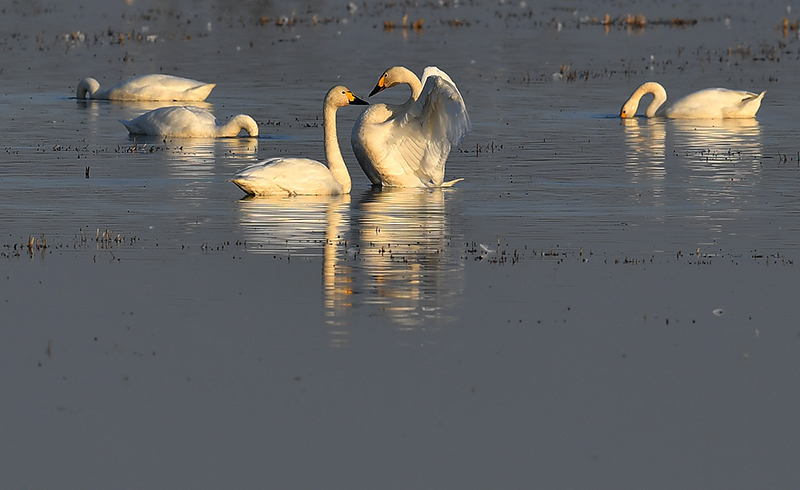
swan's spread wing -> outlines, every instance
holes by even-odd
[[[392,127],[386,141],[387,157],[399,164],[405,173],[418,176],[424,185],[442,186],[444,176],[444,165],[452,146],[461,144],[470,127],[470,120],[462,97],[458,90],[447,75],[435,68],[426,68],[424,75],[424,84],[419,98],[413,102],[406,112],[392,121]]]
[[[323,195],[340,194],[342,190],[341,186],[333,177],[329,169],[319,161],[303,158],[278,158],[269,159],[244,169],[235,174],[231,180],[245,192],[252,195],[273,195],[277,194],[298,195]]]

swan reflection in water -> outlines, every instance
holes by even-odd
[[[695,120],[678,120],[672,121],[674,133],[674,149],[679,158],[689,165],[689,169],[711,181],[718,182],[740,181],[744,179],[751,179],[760,172],[762,153],[761,133],[758,121],[753,118],[741,119]]]
[[[659,118],[623,118],[621,123],[623,128],[628,151],[626,162],[626,168],[633,177],[633,183],[664,180],[666,173],[665,167],[666,135],[666,120]]]
[[[358,204],[354,224],[363,272],[360,277],[364,294],[363,303],[380,307],[378,311],[403,328],[411,329],[422,324],[433,325],[454,320],[453,307],[463,291],[463,263],[453,249],[453,242],[460,245],[461,239],[453,236],[448,224],[448,214],[445,207],[447,195],[457,191],[443,189],[387,188],[376,187],[365,194]]]
[[[461,239],[452,236],[447,223],[446,195],[453,190],[400,188],[394,189],[375,188],[362,195],[357,203],[350,205],[350,196],[269,196],[245,198],[240,201],[240,219],[249,252],[299,256],[322,256],[322,284],[325,321],[330,327],[330,346],[346,346],[353,333],[351,318],[361,306],[373,306],[365,313],[370,317],[384,317],[398,325],[401,332],[420,333],[455,319],[452,312],[463,290],[463,264],[450,242],[460,243]],[[417,345],[426,342],[417,336],[412,339],[404,335],[402,342]]]
[[[669,120],[632,118],[623,120],[623,126],[628,152],[626,167],[634,183],[666,180],[669,174],[673,183],[677,180],[683,185],[689,185],[691,194],[701,195],[718,193],[722,196],[735,193],[730,187],[734,182],[738,185],[752,185],[757,182],[761,167],[762,149],[760,126],[756,119],[683,119]],[[663,186],[659,185],[653,191],[656,196],[664,192]],[[679,165],[666,165],[666,161],[676,159]],[[664,155],[670,151],[669,159]]]
[[[276,255],[312,257],[322,256],[322,287],[323,305],[326,323],[335,328],[329,331],[331,345],[338,346],[347,344],[350,333],[345,327],[352,306],[353,284],[353,271],[352,262],[358,254],[348,247],[346,234],[349,226],[351,198],[349,194],[329,196],[249,196],[239,200],[240,222],[245,234],[247,252]]]

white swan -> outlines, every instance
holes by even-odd
[[[381,77],[370,95],[399,84],[408,84],[411,88],[411,97],[403,105],[378,104],[370,106],[359,117],[352,131],[351,141],[354,152],[363,170],[374,185],[401,187],[448,187],[462,179],[444,182],[445,163],[452,146],[460,144],[470,128],[470,120],[462,97],[456,86],[447,74],[435,67],[428,67],[424,70],[421,82],[410,70],[399,66],[388,69]]]
[[[690,119],[749,118],[755,117],[765,92],[758,94],[721,88],[709,88],[687,95],[666,108],[667,93],[663,86],[656,82],[646,82],[636,89],[629,99],[622,107],[620,117],[624,118],[635,116],[641,98],[646,94],[653,94],[654,98],[647,108],[645,113],[646,117],[663,116],[670,118]]]
[[[210,111],[192,106],[171,106],[155,109],[129,121],[119,121],[133,134],[164,136],[189,138],[196,137],[200,138],[235,137],[244,129],[252,137],[258,136],[258,126],[251,116],[241,114],[233,117],[225,124],[220,123]]]
[[[342,86],[335,86],[328,91],[324,100],[323,109],[324,145],[328,167],[317,161],[305,158],[272,158],[244,169],[235,174],[231,180],[245,192],[250,195],[273,195],[277,194],[300,195],[325,195],[348,194],[351,189],[351,179],[341,153],[336,130],[336,112],[338,108],[350,105],[368,105],[367,102],[357,97],[348,89]]]
[[[92,99],[100,99],[130,101],[183,101],[198,102],[206,99],[216,84],[208,84],[195,80],[160,74],[149,74],[132,77],[119,83],[109,89],[101,90],[99,82],[93,78],[86,78],[80,81],[77,88],[77,99],[84,99],[88,96]]]

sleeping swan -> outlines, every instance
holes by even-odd
[[[80,81],[77,88],[77,99],[84,99],[88,96],[92,99],[101,99],[125,101],[185,101],[198,102],[206,99],[216,84],[207,84],[195,80],[160,74],[147,74],[133,77],[123,81],[106,90],[101,90],[99,82],[93,78],[86,78]]]
[[[421,82],[409,69],[397,66],[389,69],[381,76],[370,96],[395,85],[408,84],[411,88],[411,97],[402,105],[378,104],[372,105],[361,114],[352,130],[351,141],[354,152],[361,167],[374,185],[396,187],[449,187],[459,180],[444,182],[445,163],[452,147],[461,143],[470,127],[470,120],[462,97],[456,86],[447,74],[435,67],[428,67],[424,70]]]
[[[189,138],[237,137],[243,129],[252,137],[258,136],[258,127],[255,121],[250,116],[242,114],[233,117],[226,124],[221,124],[212,113],[207,110],[191,106],[172,106],[155,109],[129,121],[120,121],[132,135],[148,135]]]
[[[645,113],[646,117],[663,116],[670,118],[691,119],[748,118],[755,117],[765,92],[759,94],[743,91],[738,91],[721,88],[709,88],[687,95],[668,107],[664,106],[668,96],[663,86],[655,82],[647,82],[640,86],[623,105],[620,114],[622,118],[635,116],[641,98],[646,94],[653,94],[654,98],[647,108]]]
[[[348,89],[342,86],[335,86],[328,91],[324,100],[323,109],[324,146],[328,167],[317,161],[305,158],[287,158],[279,157],[266,160],[258,164],[245,168],[234,175],[231,181],[249,195],[326,195],[349,194],[351,187],[351,180],[339,146],[336,128],[336,113],[338,108],[350,105],[368,105],[367,102],[357,97]]]

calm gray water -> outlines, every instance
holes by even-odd
[[[799,12],[784,2],[577,2],[441,2],[397,5],[336,2],[87,2],[3,3],[0,27],[3,156],[0,171],[0,483],[3,489],[282,488],[637,489],[798,487],[800,359],[797,292],[800,281],[800,149],[797,144],[796,80],[800,72]],[[438,65],[456,81],[470,111],[474,129],[448,161],[446,179],[465,178],[449,190],[372,190],[348,147],[357,108],[339,111],[339,134],[354,184],[351,196],[247,199],[227,179],[241,167],[274,155],[322,157],[321,99],[330,86],[341,83],[365,97],[386,67]],[[156,105],[75,101],[77,81],[91,75],[107,86],[135,74],[166,72],[218,84],[205,105],[222,118],[245,112],[260,122],[261,137],[230,140],[130,139],[121,123]],[[617,111],[635,88],[648,79],[663,83],[672,99],[712,85],[767,93],[756,121],[619,120]],[[400,26],[404,14],[424,21],[422,30],[383,27],[386,20]],[[398,87],[375,96],[374,101],[403,101],[408,91]],[[622,25],[628,14],[646,16],[645,28]]]

